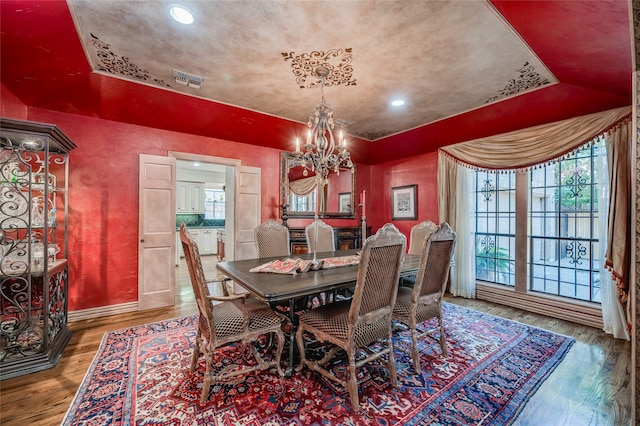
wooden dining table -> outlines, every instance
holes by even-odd
[[[222,273],[233,280],[257,298],[269,304],[273,307],[288,305],[287,314],[293,327],[289,337],[289,355],[287,375],[292,375],[296,353],[295,336],[298,324],[296,312],[301,300],[305,300],[309,296],[325,293],[331,293],[343,289],[352,287],[356,284],[359,264],[324,269],[311,270],[294,274],[287,274],[260,272],[250,272],[255,268],[277,259],[282,260],[286,257],[275,257],[271,258],[260,258],[243,260],[218,262],[216,267]],[[406,254],[401,267],[401,277],[416,275],[419,265],[420,257],[416,255]],[[347,250],[343,251],[325,252],[315,254],[318,260],[355,255],[359,250]],[[313,254],[300,254],[289,258],[313,259]]]

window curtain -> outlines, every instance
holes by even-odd
[[[315,176],[313,177],[305,178],[296,180],[289,183],[289,187],[291,191],[298,195],[304,195],[308,194],[313,191],[316,186],[316,180]]]
[[[625,310],[622,304],[618,302],[618,291],[614,282],[611,274],[607,267],[601,267],[599,271],[599,277],[601,297],[601,302],[604,331],[612,335],[616,338],[629,340],[630,336],[626,328]],[[609,147],[605,149],[600,149],[598,153],[597,163],[598,194],[598,239],[602,242],[611,240],[608,235],[609,230],[610,204],[610,192],[609,170],[607,156],[609,154]],[[598,244],[598,258],[602,260],[606,260],[606,254],[609,244]]]
[[[626,318],[631,318],[630,314],[629,287],[631,248],[631,168],[630,147],[631,123],[627,122],[604,134],[607,156],[608,179],[610,187],[609,199],[607,239],[606,253],[604,257],[605,261],[605,266],[611,273],[616,284],[619,302],[626,308]],[[627,330],[631,330],[631,323],[626,323]],[[618,312],[613,307],[612,312]]]
[[[439,155],[438,162],[438,195],[439,217],[440,222],[447,222],[456,233],[456,245],[453,257],[453,266],[451,271],[449,292],[453,295],[468,298],[475,298],[476,283],[475,278],[475,226],[473,202],[475,196],[473,174],[472,170],[450,161],[444,155]],[[439,177],[441,172],[446,178]],[[451,198],[449,194],[456,194]]]
[[[526,170],[541,164],[550,163],[573,153],[585,144],[590,142],[603,135],[608,149],[611,144],[620,149],[614,148],[609,155],[609,165],[614,170],[610,171],[611,195],[610,208],[612,212],[608,225],[609,235],[607,242],[613,249],[607,251],[607,263],[620,289],[620,300],[626,300],[628,293],[628,286],[630,214],[626,218],[620,218],[618,212],[623,198],[629,202],[630,175],[629,152],[629,131],[631,116],[631,107],[629,106],[529,128],[517,131],[461,143],[439,149],[438,186],[439,214],[441,220],[454,220],[461,217],[456,201],[457,186],[460,172],[457,166],[462,166],[477,170]],[[470,236],[464,234],[458,236],[458,244],[464,245],[461,240]],[[627,160],[624,159],[623,149],[627,151]]]

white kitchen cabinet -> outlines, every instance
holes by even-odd
[[[213,229],[204,229],[189,229],[190,234],[198,246],[200,255],[212,255],[217,253],[217,230]],[[179,265],[179,259],[184,257],[184,254],[180,237],[179,229],[176,233],[176,265]]]
[[[176,212],[179,214],[203,214],[205,211],[205,188],[204,183],[196,182],[190,182],[178,181],[176,184]]]
[[[200,229],[200,237],[198,241],[199,250],[202,255],[208,255],[215,254],[217,250],[217,231],[209,229]]]

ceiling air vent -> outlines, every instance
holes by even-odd
[[[200,89],[202,84],[204,80],[204,77],[197,76],[173,69],[173,78],[176,83],[190,87]]]

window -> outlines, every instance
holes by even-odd
[[[205,219],[225,219],[225,192],[221,189],[205,188]]]
[[[602,148],[595,145],[583,150],[570,158],[533,170],[530,175],[529,211],[530,219],[530,290],[578,299],[586,301],[600,302],[599,279],[600,259],[598,259],[598,211],[597,150]]]
[[[315,212],[316,196],[316,188],[307,194],[303,195],[296,194],[290,190],[289,198],[290,196],[289,203],[291,211],[300,212]]]
[[[515,255],[515,173],[503,173],[499,174],[477,171],[476,177],[476,279],[499,283],[511,286],[515,285],[514,267]]]
[[[515,265],[521,262],[527,262],[526,285],[518,287],[529,292],[537,292],[591,302],[600,302],[599,270],[602,262],[598,257],[598,197],[597,166],[598,150],[604,149],[604,144],[600,143],[583,149],[568,158],[546,165],[534,168],[525,180],[518,180],[515,172],[503,173],[476,172],[476,279],[512,287],[516,286]],[[526,250],[520,250],[520,258],[516,254],[516,223],[527,221]],[[528,211],[516,212],[516,197],[528,197]]]

